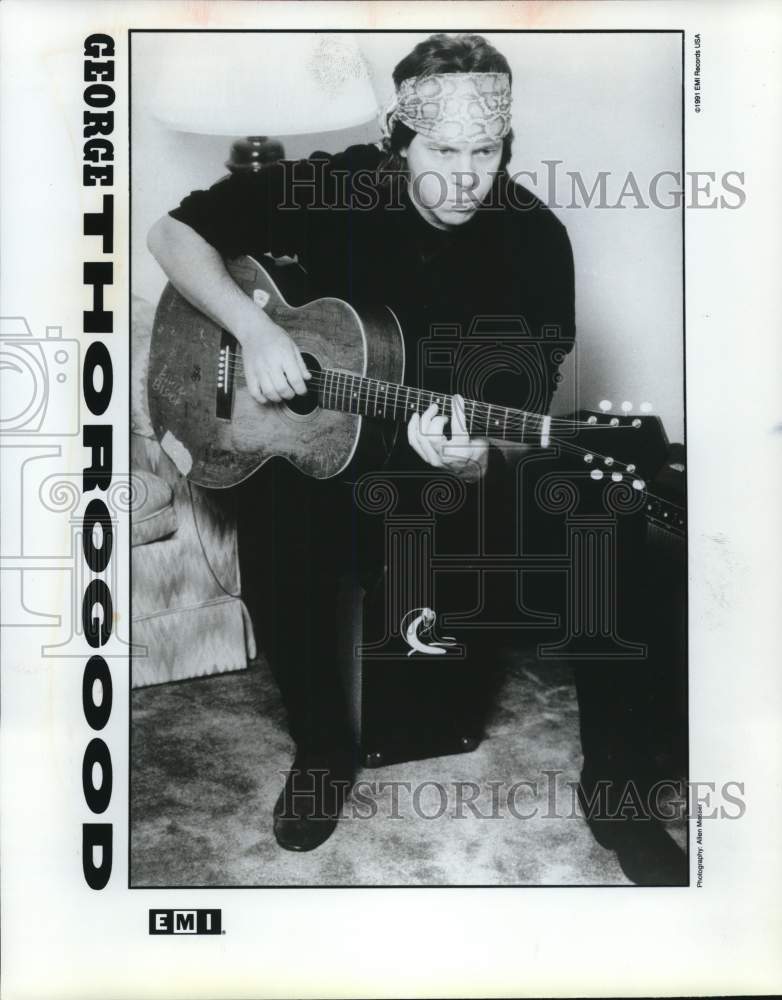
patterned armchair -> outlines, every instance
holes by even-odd
[[[231,492],[206,491],[188,482],[161,449],[154,436],[147,405],[146,382],[154,307],[135,296],[132,311],[131,471],[135,488],[132,516],[132,637],[134,648],[132,685],[136,687],[244,668],[257,653],[250,617],[240,595],[240,580],[235,517]]]

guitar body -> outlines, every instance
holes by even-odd
[[[267,267],[246,256],[227,265],[235,282],[297,345],[312,376],[306,394],[284,402],[259,404],[250,395],[244,378],[242,349],[233,336],[193,307],[169,284],[161,297],[153,327],[147,387],[151,419],[158,442],[182,474],[203,487],[226,488],[242,482],[273,457],[285,458],[305,475],[322,480],[346,473],[352,478],[380,467],[393,443],[397,427],[434,403],[448,419],[454,398],[424,388],[404,386],[404,340],[397,319],[388,307],[359,307],[333,297],[306,301],[300,267],[269,261]],[[543,448],[553,443],[583,466],[584,474],[597,481],[625,481],[641,492],[664,458],[666,442],[657,418],[580,411],[568,420],[465,398],[465,418],[469,435]],[[661,515],[683,523],[682,512]],[[663,437],[653,448],[655,428]]]
[[[370,462],[376,467],[394,438],[387,425],[365,421],[361,415],[318,407],[314,391],[285,403],[259,404],[250,394],[241,375],[241,349],[233,337],[190,304],[169,283],[163,293],[155,317],[150,352],[148,396],[152,424],[160,444],[182,473],[200,486],[223,489],[242,482],[272,457],[284,457],[309,477],[324,479]],[[404,377],[404,347],[400,326],[389,308],[357,308],[339,299],[327,298],[296,306],[286,300],[281,274],[293,273],[300,282],[301,271],[294,265],[275,268],[275,280],[254,258],[242,257],[227,266],[232,277],[271,319],[289,333],[304,356],[309,370],[334,369],[399,383]]]

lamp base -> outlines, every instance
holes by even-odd
[[[247,138],[238,140],[232,144],[230,157],[225,166],[233,173],[244,173],[260,171],[264,165],[278,161],[284,157],[284,148],[280,142],[264,136],[248,136]]]

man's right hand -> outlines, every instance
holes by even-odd
[[[238,287],[229,274],[219,253],[190,227],[169,216],[164,216],[150,229],[147,245],[174,286],[186,299],[221,327],[233,333],[242,346],[245,376],[250,394],[260,403],[279,402],[307,392],[306,380],[311,378],[299,350],[285,330],[276,324]]]
[[[306,382],[311,377],[298,348],[285,330],[265,317],[262,327],[255,324],[237,335],[242,347],[245,376],[249,392],[259,403],[276,402],[294,398],[295,394],[304,395],[308,390]]]

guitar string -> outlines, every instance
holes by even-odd
[[[357,374],[329,369],[324,372],[313,372],[311,379],[305,384],[325,389],[334,402],[351,403],[345,394],[349,387],[347,380],[351,379],[350,390],[356,389],[354,380],[360,380],[356,396],[358,403],[375,405],[376,409],[391,407],[394,411],[400,407],[399,396],[402,391],[406,392],[405,410],[415,408],[409,402],[409,394],[414,393],[419,395],[418,405],[422,404],[421,394],[445,399],[442,415],[451,416],[447,411],[451,403],[451,396],[426,389],[375,379]],[[466,399],[466,417],[474,422],[476,418],[491,421],[491,409],[501,412],[507,410],[509,415],[501,421],[495,418],[494,424],[513,429],[524,429],[528,422],[533,430],[537,421],[541,431],[545,415],[481,401]],[[551,417],[549,425],[549,434],[559,429],[563,432],[575,429],[588,429],[597,426],[595,422],[583,421],[569,421],[561,418]],[[238,361],[229,365],[228,370],[236,377],[245,375],[242,362]],[[389,401],[388,394],[384,392],[381,399],[380,389],[385,386],[391,386],[395,391],[395,400]],[[219,384],[222,380],[219,374],[213,384]],[[613,429],[611,424],[600,426],[606,429]],[[339,384],[340,378],[345,378],[344,384]]]
[[[324,398],[350,406],[354,397],[358,404],[370,404],[385,411],[390,406],[395,415],[400,406],[399,394],[402,389],[407,396],[404,406],[405,410],[415,408],[409,401],[409,393],[418,394],[418,406],[424,405],[425,400],[420,397],[428,395],[438,402],[446,401],[441,415],[451,416],[448,410],[452,403],[452,396],[426,389],[387,382],[336,370],[328,370],[324,373],[314,372],[308,384],[324,390]],[[502,421],[504,427],[509,426],[514,429],[539,422],[537,429],[542,432],[545,415],[467,399],[465,404],[472,411],[468,415],[473,422],[477,415],[489,419],[491,408],[508,411],[508,417]],[[574,421],[553,417],[549,420],[549,432],[561,430],[600,428],[604,430],[627,429],[627,425],[597,424],[596,420]],[[396,390],[395,399],[389,402],[387,394],[380,398],[380,388],[390,384]],[[242,376],[243,384],[247,385],[241,365],[233,369],[235,376]],[[355,379],[361,380],[357,392],[353,391],[350,399],[345,392],[355,389]],[[210,384],[219,384],[223,379],[219,376]],[[345,377],[345,384],[339,385],[341,377]],[[487,422],[486,427],[487,433],[492,429]],[[374,388],[374,400],[370,396]],[[351,379],[350,387],[346,379]],[[496,426],[500,420],[494,420]]]
[[[549,436],[562,446],[582,456],[592,455],[600,463],[604,464],[612,471],[624,470],[628,475],[632,475],[636,470],[629,470],[630,463],[625,463],[563,439],[557,432],[560,426],[569,431],[575,428],[584,429],[597,428],[611,430],[620,429],[621,425],[601,424],[578,421],[568,421],[552,418],[549,429]],[[521,410],[521,418],[510,409],[510,416],[503,421],[503,433],[506,439],[513,441],[514,437],[508,437],[508,430],[514,435],[519,432],[519,444],[526,430],[543,432],[543,417],[536,414],[526,414]],[[318,377],[317,382],[324,391],[324,402],[329,401],[326,397],[333,397],[334,402],[338,402],[338,397],[342,397],[342,402],[350,402],[344,395],[347,384],[340,386],[337,376],[324,375],[322,383]],[[357,398],[357,406],[370,403],[369,389],[364,399],[360,387]],[[393,416],[398,416],[399,401],[395,399],[390,403]],[[448,416],[450,398],[445,395],[446,405],[443,412]],[[412,389],[415,393],[422,392],[435,396],[430,390],[422,390]],[[486,434],[491,438],[491,427],[486,425]],[[380,410],[380,399],[375,399],[376,410]],[[331,377],[335,383],[333,387],[326,384]],[[383,402],[384,416],[388,403],[385,398]],[[476,414],[472,414],[471,423],[474,423]],[[419,399],[419,405],[423,405],[423,401]],[[407,399],[404,411],[407,412]]]
[[[598,480],[615,473],[639,479],[634,467],[630,470],[631,463],[625,463],[610,456],[603,455],[591,449],[585,448],[551,433],[551,429],[555,429],[558,425],[562,424],[568,429],[576,428],[610,430],[621,429],[621,425],[597,424],[584,422],[559,420],[552,418],[549,436],[554,442],[567,451],[582,456],[591,455],[598,465],[602,464],[606,466],[609,471],[598,470],[603,474],[599,477],[589,477]],[[371,380],[363,376],[358,376],[353,373],[328,370],[324,373],[318,372],[311,373],[318,383],[322,379],[321,388],[326,388],[326,384],[329,378],[335,381],[335,385],[329,388],[328,395],[334,394],[335,400],[338,395],[344,395],[345,386],[339,387],[339,378],[345,375],[351,378],[359,378],[368,386],[366,402],[369,402],[369,388],[374,381],[377,385],[390,384],[407,391],[408,387],[394,383],[384,383],[379,380]],[[680,506],[674,502],[651,492],[644,480],[640,480],[644,484],[642,488],[647,499],[658,500],[671,507],[682,510]],[[536,418],[542,421],[543,417],[536,414],[526,414],[522,411],[516,411],[522,413],[523,417],[521,425],[522,432],[527,419]],[[243,369],[237,364],[235,374],[243,378]],[[410,391],[434,394],[429,390],[420,390],[410,386]],[[390,405],[394,414],[399,405],[396,401]],[[218,384],[223,379],[217,378],[213,384]],[[444,394],[445,401],[450,402],[450,397]],[[511,423],[511,430],[519,428]],[[491,404],[479,404],[489,408]],[[359,403],[361,394],[359,389]],[[508,423],[504,421],[504,427]],[[512,408],[508,408],[513,413]],[[627,425],[623,428],[627,430]],[[493,436],[489,433],[489,437]]]
[[[330,397],[336,402],[351,403],[344,394],[349,384],[339,385],[339,379],[344,376],[361,379],[367,390],[365,399],[359,386],[356,404],[370,403],[370,389],[389,384],[398,387],[396,383],[385,383],[379,380],[371,380],[365,377],[335,370],[313,373],[313,379],[318,386],[324,390],[324,397]],[[599,461],[611,460],[608,466],[621,465],[626,471],[631,463],[624,463],[565,440],[556,433],[561,426],[564,430],[581,429],[596,429],[607,430],[628,429],[626,425],[599,424],[582,421],[569,421],[556,418],[551,418],[548,435],[564,447],[583,456],[592,455]],[[544,417],[538,414],[528,413],[507,408],[510,416],[503,423],[504,432],[520,430],[523,432],[529,423],[530,429],[542,432]],[[418,405],[423,405],[420,394],[439,395],[430,390],[409,387],[409,391],[419,395]],[[377,393],[373,403],[378,411],[382,405],[385,411],[389,401],[384,397],[382,404]],[[494,404],[484,404],[477,401],[468,401],[472,410],[472,403],[477,407],[486,406],[486,415]],[[442,415],[451,415],[447,413],[451,399],[447,394],[442,394],[446,402]],[[397,398],[389,404],[395,416],[400,404]],[[236,374],[243,375],[241,367],[237,365]],[[398,388],[408,392],[408,387],[399,384]],[[491,436],[491,428],[486,426],[487,435]],[[330,379],[333,385],[327,385]],[[539,422],[539,426],[535,426],[535,421]],[[408,408],[406,399],[405,412]]]
[[[452,399],[446,394],[438,394],[430,390],[399,386],[400,391],[404,390],[406,398],[402,404],[399,391],[390,401],[385,393],[382,398],[376,391],[373,397],[370,386],[365,392],[360,388],[347,397],[348,383],[341,385],[336,377],[330,385],[328,375],[324,380],[316,379],[308,383],[322,392],[324,404],[333,403],[336,410],[362,415],[359,411],[363,408],[368,416],[387,415],[390,408],[392,417],[400,418],[399,410],[406,414],[410,411],[419,412],[421,407],[425,409],[432,405],[423,396],[439,397],[445,400],[440,416],[452,417]],[[542,415],[503,407],[498,404],[485,404],[467,399],[465,407],[465,417],[472,430],[476,420],[479,426],[486,436],[512,440],[517,436],[520,444],[525,434],[543,434],[546,417]],[[598,425],[594,422],[564,420],[560,418],[551,418],[549,422],[548,435],[559,439],[560,434],[579,429],[593,429],[599,426],[610,431],[620,426]],[[501,411],[508,410],[506,416],[501,419],[491,419],[491,408]],[[493,428],[502,425],[502,434],[492,434]],[[410,402],[410,393],[417,397],[416,403]],[[212,384],[218,384],[223,380],[218,378]],[[588,454],[590,449],[583,449],[583,454]],[[357,409],[350,409],[354,403]],[[371,407],[375,413],[368,412]]]

